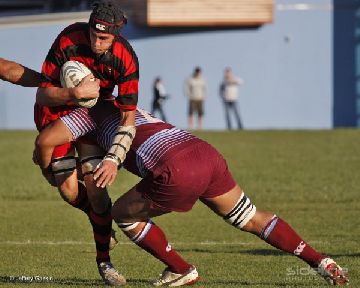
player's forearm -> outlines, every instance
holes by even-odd
[[[48,87],[44,88],[39,88],[37,92],[36,98],[36,102],[40,105],[45,106],[53,106],[66,105],[70,103],[73,104],[77,103],[80,99],[91,99],[99,97],[100,83],[99,79],[94,80],[92,74],[85,77],[80,83],[80,84],[73,88]]]
[[[19,85],[26,87],[38,87],[41,81],[41,74],[33,70],[23,66],[15,62],[0,58],[0,79],[10,82],[14,84]]]
[[[37,103],[42,106],[55,106],[64,105],[68,104],[76,99],[76,88],[65,88],[53,87],[49,87],[47,88],[38,88],[36,96],[36,103]]]
[[[122,118],[120,124],[122,126],[135,126],[135,111],[137,110],[132,110],[134,111],[123,111],[122,114]]]
[[[104,158],[104,160],[108,160],[113,162],[119,165],[123,163],[126,157],[126,155],[129,150],[136,133],[135,122],[135,110],[133,111],[123,111],[121,120],[116,134],[113,140],[113,143]]]
[[[42,80],[42,78],[41,74],[33,70],[26,67],[24,67],[24,72],[20,79],[17,79],[16,82],[12,82],[15,84],[17,84],[26,87],[39,87],[40,84]]]

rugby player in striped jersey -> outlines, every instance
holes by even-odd
[[[230,224],[239,229],[256,235],[274,247],[294,255],[305,261],[332,285],[340,285],[348,283],[348,277],[341,267],[331,258],[318,252],[306,242],[281,218],[273,213],[259,211],[234,180],[223,157],[209,144],[186,131],[177,128],[154,117],[147,112],[137,107],[135,121],[137,132],[123,165],[125,169],[142,178],[140,182],[118,199],[112,209],[113,219],[127,236],[140,247],[161,261],[167,266],[159,278],[151,282],[156,286],[180,286],[195,283],[199,278],[196,268],[181,257],[170,245],[160,227],[154,224],[151,218],[174,211],[183,213],[190,210],[198,199]],[[113,182],[115,178],[108,178],[98,164],[103,160],[103,156],[112,146],[112,139],[117,132],[116,128],[121,114],[110,101],[104,101],[91,109],[79,108],[64,116],[52,126],[45,129],[39,136],[39,145],[54,147],[65,142],[70,138],[75,141],[86,134],[89,141],[101,147],[104,151],[99,150],[98,157],[80,159],[85,174],[94,174],[94,179],[87,183],[88,190],[93,188],[91,182],[95,180],[97,186],[103,187]],[[54,143],[53,138],[48,136],[53,134],[62,135],[64,141]]]

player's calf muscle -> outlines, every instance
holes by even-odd
[[[242,229],[244,231],[252,233],[258,235],[260,235],[267,223],[271,220],[274,215],[273,213],[270,213],[257,210],[255,214]]]

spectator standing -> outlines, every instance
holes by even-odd
[[[166,118],[162,105],[164,100],[168,98],[165,88],[160,77],[156,77],[153,86],[153,100],[151,114],[155,115],[155,111],[159,111],[160,116],[163,121],[166,122]]]
[[[202,75],[201,67],[195,67],[193,74],[186,82],[185,89],[185,93],[189,100],[188,117],[188,128],[193,130],[193,116],[196,112],[198,121],[197,129],[201,130],[203,125],[203,119],[204,111],[203,104],[206,97],[207,91],[207,84],[205,80]]]
[[[224,78],[220,86],[220,95],[223,100],[224,105],[225,109],[225,114],[227,125],[227,127],[230,131],[232,128],[231,119],[231,111],[234,116],[237,123],[237,127],[239,130],[243,128],[239,112],[237,103],[239,96],[239,86],[245,82],[240,78],[234,75],[231,68],[227,67],[224,71]]]

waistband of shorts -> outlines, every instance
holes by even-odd
[[[177,158],[190,151],[197,148],[199,146],[203,144],[209,145],[208,143],[198,138],[193,138],[176,146],[172,149],[171,149],[160,158],[155,168],[154,167],[154,172],[158,172],[158,169],[162,169],[163,165],[169,162],[170,160],[173,161]]]

